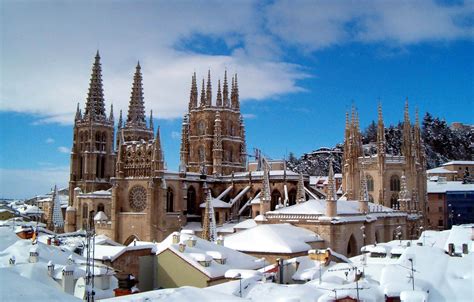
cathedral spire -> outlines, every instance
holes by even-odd
[[[229,98],[228,86],[227,77],[227,71],[226,69],[224,74],[223,91],[223,106],[226,107],[230,107]]]
[[[123,126],[122,114],[122,110],[120,110],[119,113],[118,128],[119,129],[121,129]]]
[[[109,121],[113,123],[114,121],[113,106],[113,104],[111,104],[110,108]]]
[[[212,199],[211,192],[208,188],[205,182],[203,187],[204,191],[204,195],[206,196],[205,207],[202,230],[201,238],[208,241],[214,242],[217,238],[217,231],[216,226],[213,206],[211,205]]]
[[[153,170],[156,172],[164,169],[164,158],[162,149],[161,144],[160,132],[160,128],[158,125],[154,143],[153,156],[152,163],[153,161]]]
[[[218,107],[222,107],[222,98],[221,87],[220,80],[218,80],[218,88],[217,93],[216,106]]]
[[[212,92],[211,77],[210,70],[208,70],[208,76],[206,90],[206,106],[210,107],[211,105],[212,107]]]
[[[95,61],[93,65],[89,88],[84,115],[93,120],[103,120],[106,118],[105,113],[105,105],[103,89],[102,80],[102,75],[100,59],[99,50],[95,57]]]
[[[129,104],[128,117],[127,115],[126,127],[133,127],[146,128],[145,110],[143,92],[142,81],[141,66],[138,62],[134,76],[134,80],[133,82],[131,96]]]
[[[237,73],[236,73],[234,77],[232,95],[231,100],[232,104],[231,104],[233,109],[237,109],[238,110],[240,109],[239,92],[238,86]]]
[[[206,102],[205,85],[205,81],[203,77],[202,81],[202,85],[200,101],[200,107],[204,107],[206,106]]]
[[[151,110],[150,109],[149,125],[149,129],[153,132],[154,132],[154,128],[153,115],[153,111]]]
[[[82,115],[79,102],[78,101],[77,106],[75,118],[75,121],[81,120],[82,119]]]
[[[411,164],[409,162],[408,156],[409,158],[412,154],[412,134],[410,120],[409,116],[408,97],[405,102],[404,117],[402,141],[402,153],[405,157],[407,160],[407,164]]]
[[[189,111],[197,107],[198,96],[198,92],[196,80],[196,73],[194,72],[192,77],[192,81],[190,95],[189,107]]]
[[[385,153],[385,131],[383,117],[382,110],[382,106],[380,102],[378,105],[378,116],[377,135],[377,149],[378,155],[381,155]]]

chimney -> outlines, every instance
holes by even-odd
[[[194,247],[196,245],[196,241],[198,241],[193,237],[191,237],[186,240],[186,245],[189,247]]]
[[[469,252],[468,248],[468,244],[467,243],[463,243],[462,246],[462,253],[467,255]]]
[[[36,245],[32,246],[34,247],[31,247],[29,255],[29,262],[32,263],[36,263],[38,262],[39,254],[38,249]]]
[[[67,265],[63,268],[62,273],[62,288],[64,292],[73,295],[74,293],[75,284],[74,279],[74,266],[72,265]]]
[[[180,252],[184,252],[185,250],[186,245],[184,243],[180,243],[179,246],[179,250]]]
[[[448,248],[448,254],[451,256],[453,256],[455,252],[455,247],[453,243],[449,243]]]
[[[174,244],[178,244],[180,241],[180,234],[178,232],[174,232],[172,235],[172,243]]]
[[[53,261],[49,261],[47,267],[48,271],[48,275],[51,277],[53,277],[55,266],[52,262]]]
[[[217,244],[223,246],[224,246],[224,239],[222,235],[218,237],[217,240]]]

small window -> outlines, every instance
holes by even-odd
[[[438,222],[438,226],[442,227],[443,225],[443,220],[439,220]]]
[[[369,175],[367,175],[367,189],[369,192],[373,192],[374,190],[374,182],[373,178]]]
[[[442,207],[439,207],[438,210],[438,212],[443,212]]]

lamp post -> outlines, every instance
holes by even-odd
[[[241,284],[242,277],[241,273],[239,273],[235,275],[235,278],[239,278],[239,294],[241,298],[242,296],[242,282]]]
[[[420,226],[419,229],[423,236],[422,235],[423,239],[423,246],[425,246],[425,232],[422,231],[424,230],[423,226]]]
[[[411,271],[412,287],[413,292],[414,290],[414,272],[413,263],[413,259],[411,258],[407,259],[410,261],[411,265]]]

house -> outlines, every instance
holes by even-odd
[[[175,232],[170,235],[162,242],[157,246],[157,260],[155,272],[156,277],[154,288],[170,288],[184,286],[205,287],[229,281],[225,276],[226,271],[233,269],[260,269],[265,264],[261,260],[226,247],[222,245],[222,238],[218,239],[218,243],[213,243],[202,239],[194,235],[194,233],[189,231],[182,231],[181,233]]]

